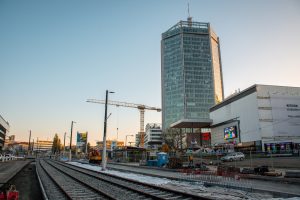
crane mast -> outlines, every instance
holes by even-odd
[[[107,104],[109,105],[113,105],[118,107],[120,106],[125,107],[136,108],[139,110],[140,114],[140,130],[139,134],[140,138],[140,147],[144,147],[144,139],[145,135],[144,126],[144,120],[145,110],[155,110],[158,112],[162,111],[161,110],[161,108],[152,107],[140,104],[129,103],[125,102],[113,101],[108,101]],[[92,103],[105,104],[105,100],[89,99],[86,101]]]

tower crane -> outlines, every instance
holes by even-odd
[[[129,103],[125,102],[113,101],[108,101],[107,104],[109,105],[113,105],[117,107],[121,106],[124,107],[136,108],[139,110],[140,114],[140,133],[139,131],[140,139],[140,147],[144,147],[144,137],[145,133],[144,128],[144,116],[145,110],[155,110],[158,112],[162,111],[161,110],[161,108],[152,107],[140,104]],[[105,100],[89,99],[86,101],[92,103],[105,104]]]

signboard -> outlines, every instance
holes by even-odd
[[[77,132],[77,147],[84,147],[86,145],[87,141],[87,132],[81,133]]]
[[[237,127],[235,126],[229,126],[231,127],[224,128],[224,138],[225,140],[230,139],[236,138],[237,136]]]
[[[202,140],[205,141],[209,141],[211,139],[211,135],[210,132],[206,132],[202,133]]]
[[[112,141],[111,144],[111,150],[113,150],[117,148],[117,141]]]

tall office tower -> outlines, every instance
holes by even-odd
[[[162,34],[161,47],[161,62],[162,94],[162,116],[163,130],[170,127],[179,128],[197,128],[208,127],[211,122],[209,118],[209,108],[223,100],[224,96],[223,91],[222,71],[219,40],[218,36],[214,33],[209,23],[194,22],[189,16],[188,21],[181,21]]]

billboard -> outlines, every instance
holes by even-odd
[[[87,141],[87,132],[81,133],[77,132],[77,147],[84,147],[86,145]]]
[[[237,136],[237,127],[235,126],[229,126],[231,127],[224,128],[224,138],[225,140],[230,139],[236,138]]]

